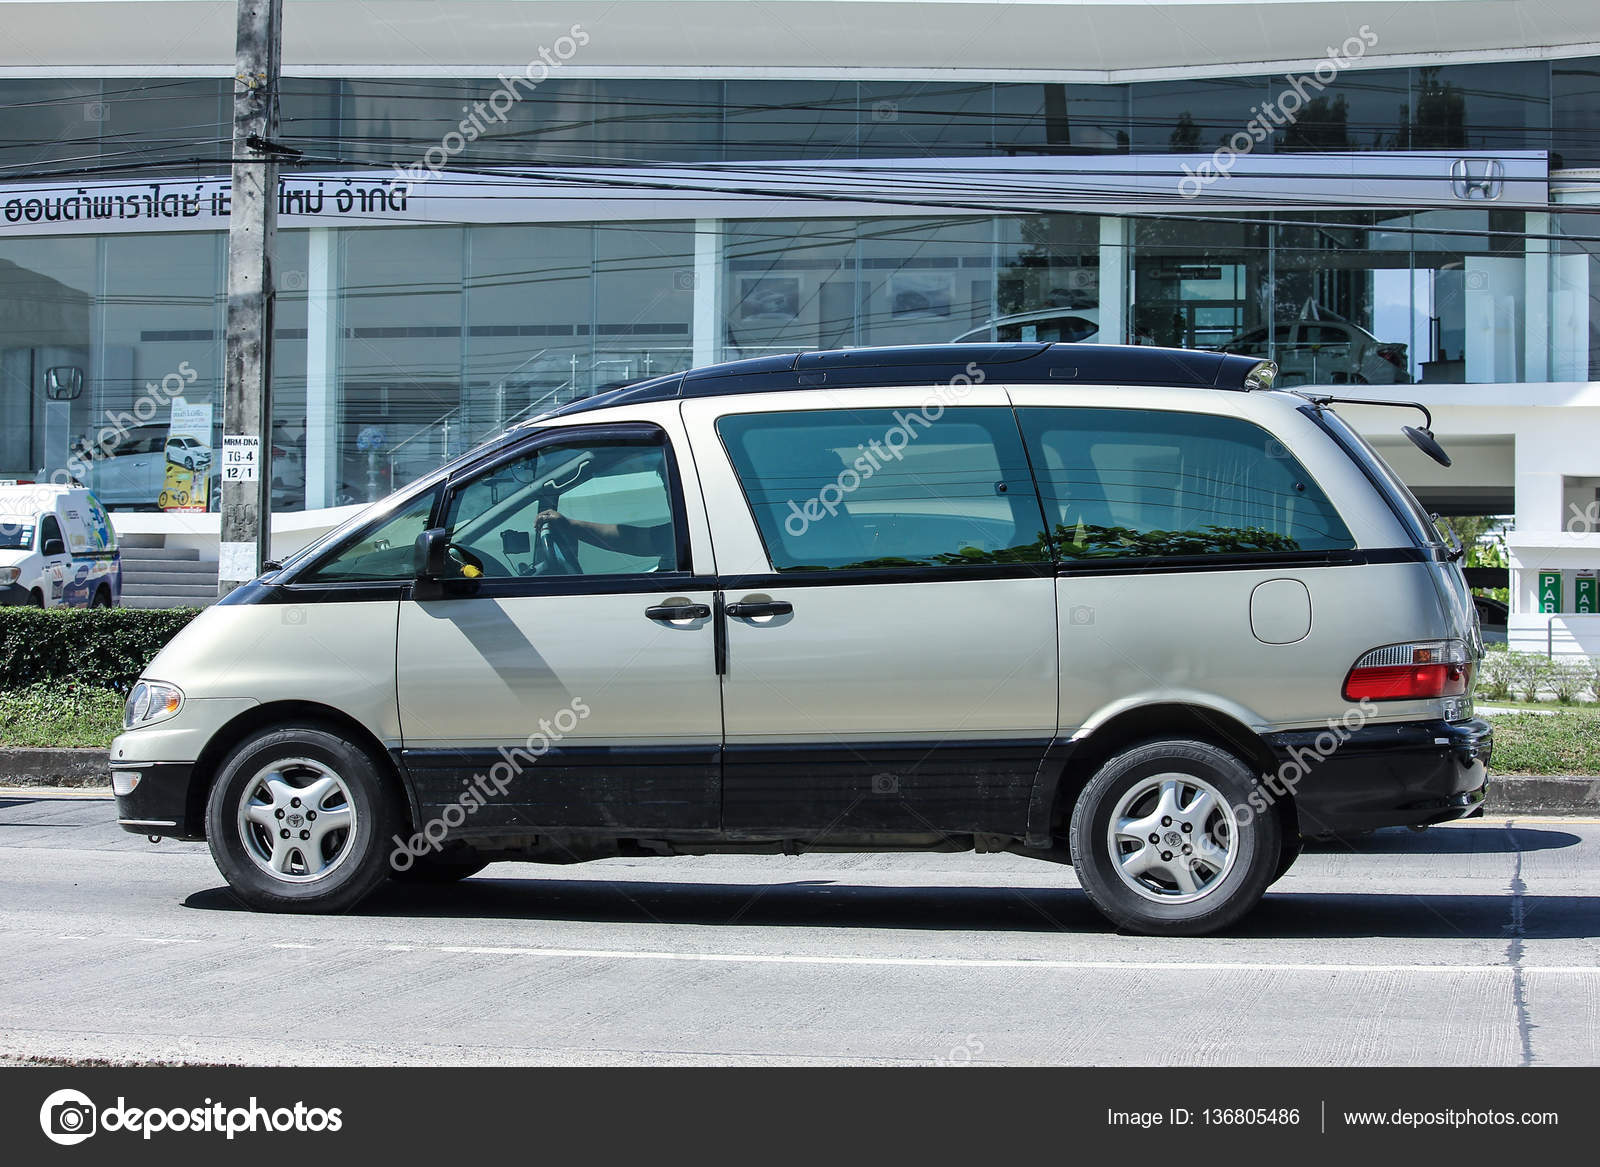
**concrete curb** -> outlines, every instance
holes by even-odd
[[[109,750],[94,748],[0,748],[0,786],[15,787],[110,787]]]
[[[1507,774],[1491,776],[1486,803],[1489,812],[1498,814],[1591,815],[1600,813],[1600,778],[1589,776],[1536,776]]]
[[[1491,777],[1486,804],[1488,814],[1582,815],[1600,814],[1600,777],[1567,775],[1541,776],[1498,774]],[[19,788],[48,787],[109,790],[109,751],[102,749],[39,749],[0,749],[0,787]]]

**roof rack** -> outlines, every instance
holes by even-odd
[[[1059,343],[981,343],[844,349],[802,352],[732,361],[643,381],[571,403],[541,416],[547,418],[632,403],[810,388],[858,388],[921,384],[981,383],[985,382],[1156,386],[1246,391],[1271,389],[1277,370],[1274,362],[1237,354],[1162,347]]]

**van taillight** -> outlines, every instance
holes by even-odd
[[[1350,701],[1426,699],[1465,694],[1470,686],[1471,664],[1464,642],[1455,639],[1385,646],[1367,653],[1354,664],[1344,683],[1343,696]]]

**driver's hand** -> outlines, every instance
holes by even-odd
[[[549,526],[559,528],[565,528],[570,526],[571,520],[552,508],[540,512],[536,517],[536,527]]]

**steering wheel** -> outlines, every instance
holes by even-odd
[[[583,573],[578,560],[578,539],[569,526],[545,522],[537,531],[534,544],[532,570],[533,575],[578,575]]]

